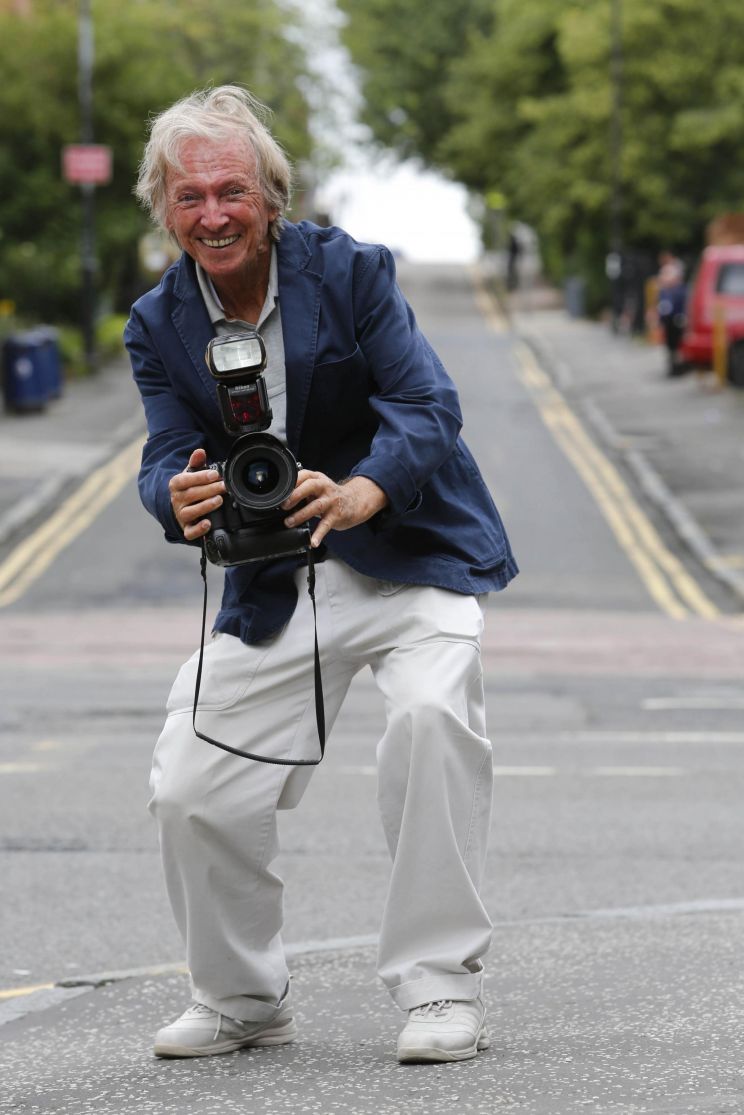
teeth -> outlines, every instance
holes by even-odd
[[[214,248],[219,248],[227,246],[237,241],[238,235],[214,240],[202,238],[204,243],[208,246]]]

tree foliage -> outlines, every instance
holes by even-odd
[[[337,0],[348,19],[341,35],[358,69],[364,104],[361,118],[371,129],[375,139],[404,157],[417,156],[434,166],[439,164],[439,146],[453,119],[445,88],[448,69],[463,50],[471,32],[488,25],[491,0]]]
[[[654,254],[664,245],[690,254],[701,246],[705,224],[718,213],[744,207],[744,7],[739,0],[654,0],[490,0],[487,21],[480,3],[461,0],[460,17],[468,33],[438,58],[438,94],[445,106],[430,125],[441,130],[437,143],[419,143],[415,152],[482,194],[497,190],[506,197],[509,214],[536,227],[549,268],[556,278],[574,270],[595,278],[601,274],[610,239],[610,211],[614,186],[620,198],[623,243],[630,249]],[[364,67],[366,96],[375,96],[381,77],[371,81],[366,70],[374,63],[382,68],[382,37],[351,0],[344,4],[351,20],[347,40],[357,64]],[[384,96],[366,115],[380,140],[396,145],[390,107],[397,97],[406,105],[413,93],[411,72],[388,70]],[[613,159],[612,124],[614,97],[620,91],[621,144],[618,163]],[[411,7],[417,7],[425,30],[437,0],[407,0],[407,22],[413,22]],[[622,48],[621,82],[613,79],[613,36]],[[428,93],[423,83],[418,88],[421,112],[426,112]],[[613,4],[621,12],[620,35],[613,32]],[[375,0],[375,8],[386,7],[389,21],[395,20],[391,2]],[[354,24],[364,28],[365,42],[362,50]]]
[[[147,118],[197,87],[226,82],[242,82],[275,110],[275,133],[295,159],[309,156],[308,110],[297,81],[304,73],[304,55],[286,34],[288,15],[269,0],[226,0],[208,7],[199,0],[92,0],[95,35],[94,106],[94,141],[112,146],[114,173],[112,184],[96,189],[97,233],[101,291],[110,304],[125,311],[137,287],[137,244],[148,223],[131,194],[145,137]],[[78,0],[35,0],[29,17],[0,12],[0,197],[0,297],[15,300],[20,312],[49,320],[79,318],[81,208],[78,189],[62,180],[61,147],[80,140],[77,82]]]

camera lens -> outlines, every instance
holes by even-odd
[[[276,487],[279,479],[279,473],[275,464],[267,460],[258,459],[254,461],[250,461],[243,470],[241,479],[244,488],[258,496],[262,496]]]
[[[224,474],[227,491],[239,505],[250,511],[265,511],[277,509],[294,488],[297,476],[297,466],[292,454],[280,441],[271,435],[256,433],[243,435],[234,445],[225,464]]]

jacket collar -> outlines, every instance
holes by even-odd
[[[171,316],[175,328],[197,372],[201,384],[207,392],[211,408],[219,414],[214,381],[206,365],[205,356],[207,345],[215,334],[215,329],[210,319],[198,285],[194,262],[184,251],[176,267],[176,275],[173,290],[178,301]]]
[[[287,392],[287,443],[297,453],[316,355],[320,304],[321,275],[311,269],[312,255],[302,230],[294,225],[286,223],[277,246],[279,300],[285,356]],[[212,408],[218,411],[214,384],[204,358],[208,342],[216,334],[200,292],[193,260],[184,252],[177,265],[173,291],[178,302],[172,314],[173,323],[207,393]]]

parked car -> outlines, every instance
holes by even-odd
[[[732,384],[744,388],[744,245],[710,246],[705,249],[691,283],[686,310],[686,324],[681,347],[682,358],[692,367],[711,367],[713,363],[714,309],[717,302],[723,310],[729,347],[727,373]]]

